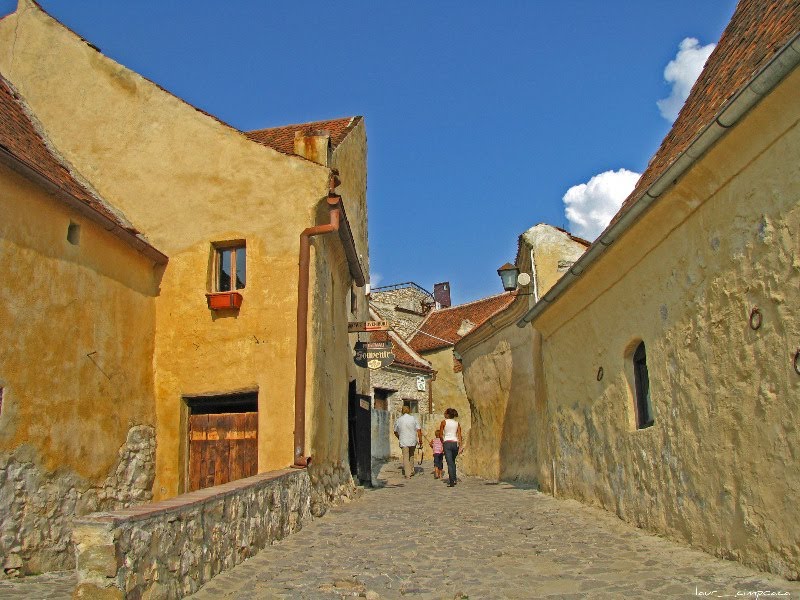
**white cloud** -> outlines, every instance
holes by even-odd
[[[680,44],[675,58],[668,63],[664,70],[664,78],[672,87],[670,95],[666,98],[657,101],[657,105],[662,116],[670,122],[674,121],[688,96],[692,86],[700,74],[707,59],[715,47],[713,43],[701,47],[697,38],[685,38]]]
[[[570,229],[573,234],[593,241],[604,229],[619,209],[622,203],[634,188],[640,174],[624,169],[617,171],[610,170],[594,176],[586,183],[571,187],[562,198],[565,205],[565,214],[570,224]]]
[[[371,272],[369,282],[370,280],[370,288],[373,289],[380,286],[381,281],[383,280],[383,276],[379,273],[375,272]]]

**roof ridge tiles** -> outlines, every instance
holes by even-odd
[[[499,298],[500,297],[513,294],[513,292],[501,292],[501,293],[460,304],[442,308],[432,311],[431,314],[438,312],[448,311],[466,307],[476,304]]]
[[[351,116],[284,125],[258,129],[242,132],[250,140],[288,155],[297,156],[294,152],[294,139],[296,132],[303,130],[312,130],[316,127],[329,130],[332,148],[336,149],[347,137],[357,124],[364,120],[362,115]]]
[[[614,225],[642,197],[644,192],[675,163],[700,132],[704,130],[745,86],[800,29],[800,2],[765,2],[761,0],[740,0],[722,34],[694,84],[678,115],[631,192],[625,199],[608,226]]]
[[[300,122],[261,128],[244,131],[242,132],[248,134],[264,131],[295,127],[304,127],[323,123],[348,121],[348,126],[352,124],[357,119],[363,117],[360,115],[351,115],[353,116],[338,117],[327,119],[319,119],[314,121]]]

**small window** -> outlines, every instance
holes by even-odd
[[[70,222],[67,233],[67,240],[70,244],[74,245],[78,245],[80,241],[80,225],[74,222]]]
[[[354,283],[350,289],[350,313],[355,314],[357,310],[357,296],[356,291]]]
[[[403,399],[403,407],[409,407],[411,413],[419,413],[419,401],[410,399]]]
[[[640,342],[633,355],[634,388],[635,392],[636,409],[637,429],[643,429],[654,425],[654,417],[651,399],[650,395],[648,371],[646,361],[646,352],[644,342]]]
[[[233,291],[246,288],[246,247],[243,243],[238,245],[218,246],[215,249],[215,279],[216,291],[220,292]]]

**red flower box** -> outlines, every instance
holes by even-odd
[[[218,293],[211,293],[206,295],[209,310],[239,309],[243,298],[241,294],[237,292],[220,292]]]

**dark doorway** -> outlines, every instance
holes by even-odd
[[[192,491],[222,484],[256,474],[258,461],[258,426],[257,393],[220,396],[186,398],[189,411],[188,424],[188,461],[187,490]]]
[[[356,382],[352,381],[349,386],[348,401],[348,448],[351,473],[362,485],[371,486],[371,417],[370,396],[356,393]]]

